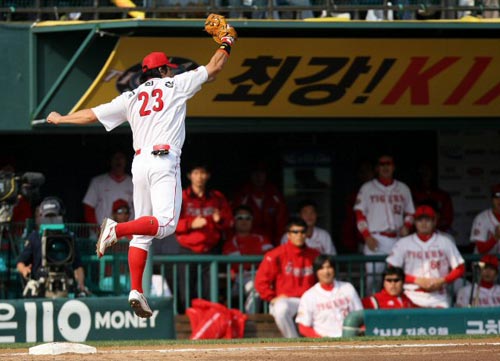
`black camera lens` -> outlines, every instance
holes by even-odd
[[[47,238],[46,255],[47,263],[54,265],[64,265],[72,262],[73,254],[72,240],[70,237],[62,236],[50,236]]]

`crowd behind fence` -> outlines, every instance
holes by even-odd
[[[0,0],[0,20],[7,21],[77,20],[96,20],[138,18],[143,19],[178,18],[203,18],[213,12],[220,13],[232,18],[269,19],[291,19],[340,17],[359,20],[367,19],[372,20],[458,19],[468,15],[486,18],[499,18],[499,0],[335,0],[151,0],[135,1],[135,7],[119,7],[109,0],[79,0],[74,1],[60,0]]]

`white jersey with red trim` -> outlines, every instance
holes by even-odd
[[[334,280],[334,288],[330,291],[323,289],[319,283],[317,283],[303,294],[300,299],[296,322],[308,327],[312,327],[316,333],[324,337],[342,337],[343,321],[351,311],[363,310],[362,304],[357,292],[351,283]]]
[[[495,234],[495,230],[499,225],[500,227],[500,223],[497,219],[493,213],[492,209],[487,209],[478,214],[474,219],[471,232],[470,238],[471,242],[477,243],[478,242],[485,242],[492,238]],[[491,254],[496,254],[500,253],[500,241],[498,241],[488,253]],[[476,253],[477,253],[477,248],[475,249]]]
[[[447,276],[451,269],[454,269],[465,262],[453,241],[443,233],[435,232],[430,239],[424,242],[414,233],[397,241],[386,261],[390,265],[403,268],[406,275],[425,278],[438,278]],[[415,305],[422,307],[437,307],[444,308],[449,307],[449,301],[447,292],[445,287],[438,291],[432,292],[426,292],[422,290],[415,284],[405,283],[404,287],[405,293]]]
[[[114,202],[119,199],[122,199],[128,202],[130,211],[130,219],[134,219],[133,206],[133,185],[131,176],[127,175],[120,181],[118,181],[111,177],[109,173],[106,173],[92,178],[89,186],[82,202],[94,208],[97,222],[101,222],[105,217],[112,218],[112,207]]]
[[[311,236],[306,238],[306,245],[311,248],[318,250],[322,254],[336,255],[337,253],[334,243],[333,243],[330,235],[327,231],[323,229],[318,227],[314,227],[313,232]],[[281,239],[281,244],[284,244],[288,242],[288,235],[286,232]]]
[[[145,216],[155,216],[158,221],[158,231],[156,235],[134,235],[129,246],[148,250],[154,237],[162,239],[175,232],[180,214],[182,199],[182,191],[180,171],[180,156],[185,137],[186,102],[200,90],[202,84],[208,80],[208,72],[203,65],[196,69],[171,77],[150,79],[135,89],[121,94],[109,103],[98,106],[92,109],[100,122],[110,131],[126,121],[130,124],[133,136],[133,146],[136,153],[132,165],[134,192],[134,209],[136,219]],[[155,146],[170,145],[169,153],[155,154]]]
[[[392,184],[388,186],[381,184],[376,178],[363,184],[358,193],[354,209],[362,212],[366,217],[368,225],[368,229],[371,233],[378,232],[397,232],[404,224],[404,220],[405,214],[413,214],[415,210],[410,190],[408,186],[402,182],[394,180]]]
[[[457,294],[456,305],[458,307],[468,307],[470,302],[473,307],[500,307],[500,285],[494,285],[492,288],[480,287],[476,284],[474,286],[474,291],[471,296],[472,285],[468,284],[460,289]]]
[[[208,80],[208,73],[203,65],[194,70],[177,75],[172,78],[155,78],[147,81],[134,90],[126,92],[115,98],[112,102],[92,108],[99,121],[103,124],[107,131],[110,131],[126,121],[130,123],[133,134],[133,146],[136,151],[144,147],[165,144],[181,149],[185,139],[185,126],[184,121],[186,113],[186,101],[192,97],[201,89],[201,85]]]

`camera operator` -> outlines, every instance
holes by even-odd
[[[76,296],[84,296],[88,294],[88,290],[85,286],[85,276],[79,252],[76,246],[72,248],[74,252],[71,264],[64,265],[61,269],[56,269],[57,273],[53,273],[50,266],[45,269],[43,267],[43,258],[42,235],[39,229],[35,229],[27,238],[24,249],[18,258],[17,269],[27,283],[25,290],[24,295],[28,293],[32,296],[45,297],[51,297],[52,293],[48,294],[46,284],[51,281],[51,274],[66,274],[64,285],[62,285],[63,291],[54,293],[57,296],[67,296],[69,287],[73,282],[73,277],[76,282],[74,291]],[[63,224],[64,207],[61,200],[55,197],[46,197],[41,203],[36,212],[36,223],[38,228],[43,225],[51,225]]]

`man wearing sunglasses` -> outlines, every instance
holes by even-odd
[[[267,238],[262,235],[252,232],[253,213],[251,207],[244,205],[240,205],[234,209],[233,213],[234,217],[234,226],[223,246],[222,253],[226,255],[238,256],[239,255],[263,255],[274,247]],[[252,267],[250,263],[243,265],[243,275],[242,273],[243,288],[246,296],[245,303],[245,309],[246,313],[255,313],[260,311],[260,299],[254,288],[255,269],[252,273]],[[231,270],[231,277],[234,281],[233,294],[237,296],[240,283],[239,264],[233,264]]]
[[[418,207],[415,213],[415,224],[416,232],[399,240],[394,247],[386,262],[391,266],[403,268],[405,273],[405,293],[416,306],[430,308],[450,308],[447,286],[463,275],[465,271],[464,261],[454,242],[444,233],[436,231],[437,218],[435,210],[429,206],[423,205]]]
[[[294,318],[298,310],[300,298],[304,293],[316,283],[313,267],[314,261],[320,252],[306,246],[306,236],[307,224],[300,218],[292,218],[287,225],[288,242],[266,253],[257,271],[255,282],[255,287],[261,298],[270,303],[270,312],[283,336],[287,338],[294,338],[299,337]]]
[[[403,269],[398,267],[389,267],[384,271],[383,278],[383,283],[381,291],[370,296],[368,296],[362,299],[363,309],[388,309],[409,308],[413,307],[411,300],[404,294],[403,289],[404,279],[405,277]]]
[[[364,255],[388,255],[399,237],[408,235],[412,226],[413,221],[414,205],[409,187],[404,183],[394,179],[395,166],[393,156],[385,154],[378,157],[375,169],[377,177],[363,184],[358,193],[354,210],[356,215],[357,227],[364,239],[365,243],[363,250]],[[367,277],[366,282],[368,292],[372,293],[374,286],[380,278],[385,266],[383,262],[366,264]]]

